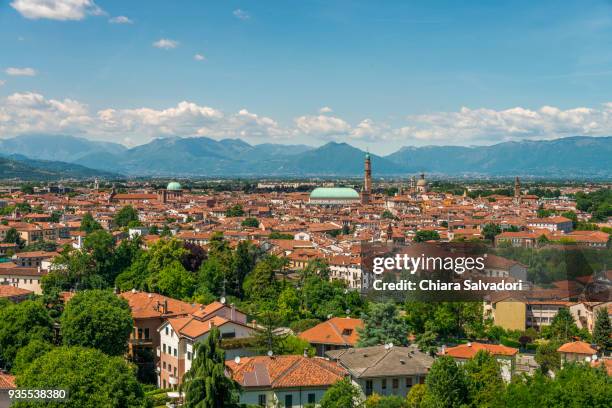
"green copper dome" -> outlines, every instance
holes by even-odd
[[[313,190],[310,195],[310,199],[359,199],[359,195],[358,192],[351,188],[326,188],[320,187]]]
[[[168,183],[166,190],[172,190],[176,191],[177,190],[181,190],[182,188],[181,184],[173,181],[173,182]]]

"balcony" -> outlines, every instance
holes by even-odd
[[[133,345],[150,346],[153,344],[153,340],[151,338],[147,339],[136,339],[130,338],[129,341],[129,343]]]

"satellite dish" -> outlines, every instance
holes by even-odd
[[[327,319],[330,319],[334,316],[332,314],[328,314],[327,317]]]
[[[585,360],[585,362],[590,363],[591,359],[591,357],[586,357]]]
[[[221,303],[224,304],[226,303],[226,299],[225,297],[221,297],[220,300]]]
[[[592,357],[592,361],[596,361],[598,358],[597,354],[594,354]]]
[[[391,341],[389,344],[389,348],[392,348],[394,345]]]
[[[347,315],[347,318],[350,313],[350,309],[346,309],[346,311],[345,311]]]
[[[234,361],[236,364],[240,364],[241,360],[240,356],[236,356],[234,359]]]
[[[273,356],[273,352],[272,350],[268,350],[267,354],[270,358],[271,357]]]
[[[385,350],[388,350],[389,349],[389,345],[387,344],[384,345]]]

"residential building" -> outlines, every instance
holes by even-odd
[[[581,341],[575,341],[573,342],[565,343],[558,348],[557,351],[561,356],[562,364],[566,362],[583,362],[585,361],[590,362],[593,358],[593,356],[597,354],[597,350],[588,343]]]
[[[526,222],[528,226],[533,229],[546,229],[552,232],[561,231],[567,233],[571,232],[573,225],[572,220],[562,216],[551,216],[553,217],[539,218],[531,219]]]
[[[311,328],[299,334],[298,336],[312,345],[316,350],[316,355],[324,357],[327,351],[354,347],[359,339],[359,335],[357,329],[363,328],[363,321],[360,319],[345,317],[334,317]]]
[[[326,353],[331,360],[339,363],[343,368],[347,370],[353,382],[361,388],[365,397],[375,393],[381,395],[397,395],[403,397],[407,394],[412,386],[416,384],[423,384],[431,366],[434,360],[430,355],[421,352],[416,345],[404,347],[390,345],[333,350]]]
[[[282,355],[280,356],[259,356],[238,358],[226,361],[226,366],[233,379],[239,383],[242,389],[240,396],[240,403],[251,406],[301,408],[318,404],[328,388],[345,377],[348,373],[338,363],[321,358],[315,357],[311,358],[299,355]]]
[[[471,359],[480,351],[484,351],[493,355],[500,365],[501,373],[503,379],[508,382],[510,381],[515,371],[516,365],[516,356],[519,350],[515,348],[509,347],[502,345],[489,344],[474,342],[469,342],[466,344],[461,344],[454,347],[444,347],[440,354],[450,356],[457,362],[462,364]]]

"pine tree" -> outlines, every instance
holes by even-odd
[[[358,347],[364,347],[390,343],[397,345],[406,345],[408,342],[407,336],[408,332],[408,326],[406,320],[399,315],[399,311],[394,303],[393,302],[381,303],[371,304],[369,312],[363,316],[364,325],[364,329],[358,329],[359,335]]]
[[[602,307],[597,310],[595,323],[593,331],[593,339],[594,343],[598,346],[600,351],[604,352],[612,349],[612,338],[611,340],[612,329],[609,316],[608,315],[607,308]]]
[[[220,333],[218,328],[212,327],[208,337],[202,342],[196,343],[194,350],[195,354],[191,369],[186,373],[180,390],[185,393],[185,408],[225,408],[238,407],[238,399],[239,385],[226,375],[225,358],[225,352],[220,347]]]

